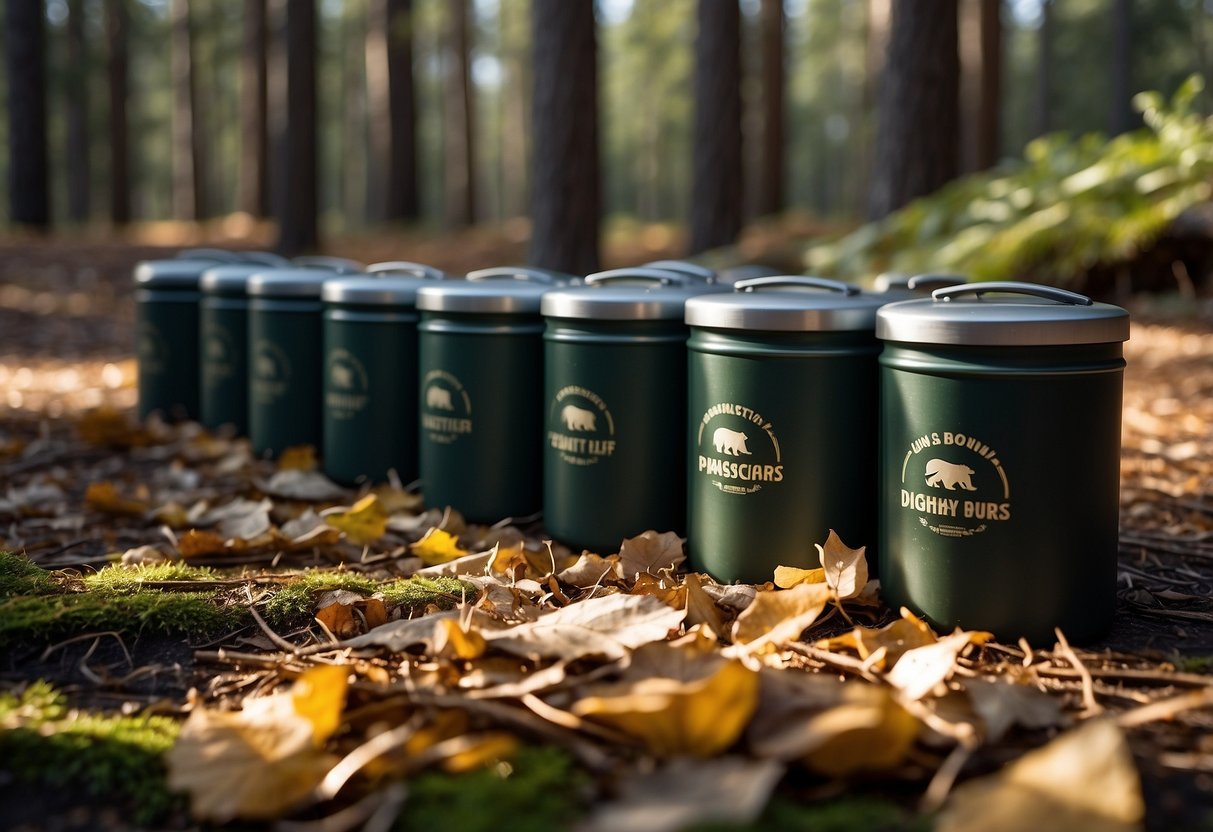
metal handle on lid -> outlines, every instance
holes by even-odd
[[[493,267],[470,272],[466,275],[469,281],[500,279],[506,279],[550,285],[556,283],[555,278],[549,273],[543,270],[526,267]]]
[[[1008,282],[991,282],[975,284],[966,284],[938,289],[932,291],[932,299],[939,301],[949,301],[959,296],[971,294],[979,296],[992,292],[1001,292],[1033,296],[1071,305],[1089,306],[1094,303],[1090,298],[1080,294],[1052,287],[1020,282],[1006,281]]]
[[[360,263],[343,258],[324,256],[299,256],[292,261],[294,265],[306,268],[326,269],[339,274],[351,274],[360,272],[362,268]]]
[[[710,283],[716,282],[716,272],[709,268],[693,262],[667,259],[645,263],[641,266],[667,270],[695,277]]]
[[[424,279],[443,279],[445,275],[443,271],[427,264],[410,261],[388,261],[370,265],[365,269],[368,274],[397,273]]]
[[[968,280],[964,275],[943,273],[925,273],[912,276],[906,281],[906,287],[911,290],[921,290],[934,289],[966,284]]]
[[[733,285],[736,291],[750,292],[764,288],[792,287],[815,288],[842,293],[847,296],[859,295],[860,291],[857,287],[847,283],[813,276],[793,275],[782,275],[780,276],[760,277],[739,281]]]
[[[610,270],[588,275],[585,279],[585,283],[589,285],[604,284],[617,281],[621,282],[631,280],[649,281],[661,285],[675,285],[680,286],[688,284],[692,279],[684,274],[664,269],[645,267],[635,267]]]

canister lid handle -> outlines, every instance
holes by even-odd
[[[523,266],[516,266],[512,267],[495,267],[483,269],[467,273],[466,277],[470,281],[497,279],[509,279],[540,284],[553,285],[556,281],[551,274],[542,270]]]
[[[443,279],[445,275],[441,270],[429,265],[411,261],[389,261],[369,265],[365,271],[370,274],[393,273],[406,275],[424,279]]]
[[[968,281],[965,275],[948,273],[925,273],[912,276],[906,282],[906,288],[913,290],[921,290],[943,288],[958,285],[966,284]]]
[[[860,294],[860,289],[854,285],[839,281],[814,276],[794,275],[783,275],[752,278],[739,281],[734,284],[735,291],[750,292],[765,288],[774,288],[790,286],[822,289],[841,293],[847,296],[852,296]]]
[[[1089,306],[1094,303],[1089,297],[1062,289],[1030,283],[1006,281],[1008,282],[989,282],[954,286],[937,289],[932,292],[932,299],[939,301],[949,301],[959,296],[971,294],[979,296],[987,293],[994,292],[1028,295],[1072,305]]]
[[[629,267],[604,271],[589,275],[585,279],[585,283],[589,285],[604,284],[616,281],[648,281],[663,285],[685,285],[691,282],[691,277],[666,269],[646,267]]]
[[[293,259],[292,264],[305,268],[327,269],[338,274],[355,274],[362,270],[361,264],[344,258],[317,255],[313,256],[300,256]]]

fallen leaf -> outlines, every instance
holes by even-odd
[[[884,678],[908,700],[916,701],[927,695],[939,684],[950,676],[955,666],[957,657],[970,644],[982,644],[994,637],[991,633],[980,631],[957,631],[929,645],[907,650]]]
[[[87,487],[84,498],[87,507],[94,510],[109,514],[132,516],[141,516],[149,509],[148,505],[142,501],[124,497],[118,493],[114,484],[109,481],[92,482]]]
[[[687,589],[683,584],[669,578],[659,578],[647,573],[642,573],[637,576],[636,581],[631,590],[631,594],[641,594],[650,595],[677,609],[686,609]]]
[[[753,585],[739,584],[722,585],[713,583],[703,585],[704,592],[720,606],[738,612],[742,611],[751,605],[757,596],[759,589]]]
[[[205,530],[191,529],[179,537],[177,544],[177,548],[182,557],[186,559],[224,553],[227,549],[227,543],[224,537],[217,533]]]
[[[939,832],[963,832],[977,828],[986,832],[1129,832],[1141,829],[1145,811],[1140,780],[1128,745],[1120,729],[1112,721],[1092,720],[1062,735],[1041,748],[1031,751],[995,774],[959,785],[938,817],[934,828]]]
[[[445,618],[436,623],[432,651],[436,654],[466,660],[473,660],[483,655],[486,649],[487,642],[479,632],[470,629],[465,630],[457,618]]]
[[[85,414],[76,425],[82,440],[90,445],[120,448],[145,446],[151,443],[152,438],[148,432],[130,418],[129,413],[108,407],[101,407]]]
[[[333,590],[323,594],[316,602],[315,617],[336,636],[343,639],[357,634],[361,628],[353,610],[366,599],[356,593],[346,590]]]
[[[646,572],[658,577],[662,572],[671,572],[686,559],[681,538],[676,533],[670,532],[660,533],[650,530],[637,536],[624,540],[619,551],[619,562],[622,576],[626,579],[634,579],[638,574]]]
[[[603,557],[597,554],[587,552],[579,556],[574,563],[559,573],[557,577],[560,582],[583,589],[587,589],[598,585],[605,581],[623,577],[618,568],[619,560],[618,556]]]
[[[860,593],[868,581],[868,570],[865,555],[866,547],[851,549],[845,546],[834,530],[831,529],[824,547],[816,543],[826,583],[835,590],[839,598],[843,600],[854,597]]]
[[[1007,681],[997,681],[982,679],[965,679],[964,687],[974,710],[984,726],[984,737],[987,742],[995,742],[1001,739],[1014,724],[1031,729],[1056,727],[1065,723],[1059,700],[1031,686]]]
[[[270,515],[273,505],[272,501],[265,499],[256,501],[240,498],[207,511],[198,518],[197,525],[203,527],[215,526],[219,535],[226,539],[252,540],[268,532],[272,526]]]
[[[277,463],[279,470],[313,471],[317,469],[317,461],[314,447],[309,445],[287,447],[278,458]]]
[[[824,584],[799,584],[788,590],[759,592],[752,603],[738,617],[734,625],[732,635],[735,642],[755,645],[771,643],[779,644],[798,640],[802,632],[815,622],[833,596],[833,591]]]
[[[800,583],[825,583],[825,568],[805,569],[780,565],[776,568],[774,574],[774,582],[777,587],[784,589],[789,589]]]
[[[166,554],[156,547],[149,545],[145,545],[128,550],[121,555],[120,562],[124,565],[147,565],[166,562],[170,559]]]
[[[348,640],[347,644],[352,648],[371,647],[382,647],[394,653],[400,653],[418,645],[426,645],[428,650],[432,651],[431,645],[435,642],[438,627],[442,621],[449,619],[457,619],[460,613],[454,609],[430,614],[419,618],[391,621],[370,630],[366,633]]]
[[[336,543],[340,538],[341,532],[330,525],[310,508],[298,516],[288,521],[281,527],[279,535],[285,547],[293,551]]]
[[[496,551],[495,547],[486,551],[468,554],[450,561],[442,562],[418,570],[415,574],[425,577],[450,576],[477,576],[485,574]]]
[[[418,493],[413,493],[385,484],[374,487],[371,493],[377,496],[385,511],[390,515],[406,512],[414,513],[424,505],[423,496]]]
[[[684,579],[684,585],[686,589],[686,600],[685,607],[687,615],[686,622],[689,628],[701,624],[705,625],[719,638],[723,639],[727,637],[727,630],[716,604],[704,590],[701,577],[695,573],[688,573]]]
[[[385,533],[388,516],[375,494],[368,494],[348,509],[326,514],[324,518],[327,524],[343,532],[352,543],[359,545],[367,545],[381,539]]]
[[[490,732],[480,736],[478,741],[470,748],[458,752],[442,760],[440,766],[447,774],[459,774],[483,768],[513,756],[521,745],[514,736],[503,732]]]
[[[456,560],[470,554],[465,550],[459,547],[456,536],[440,528],[432,527],[420,540],[410,545],[410,551],[428,566],[434,566]]]
[[[317,471],[281,470],[274,473],[268,481],[257,482],[257,486],[265,493],[284,498],[316,502],[334,501],[343,499],[347,492]]]
[[[850,632],[831,639],[819,641],[816,646],[829,650],[848,648],[855,650],[862,659],[866,660],[881,649],[885,651],[880,659],[873,664],[878,671],[893,666],[907,651],[935,643],[938,639],[928,625],[903,606],[901,610],[902,618],[878,629],[859,626]]]

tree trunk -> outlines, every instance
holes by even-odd
[[[767,215],[779,213],[784,208],[784,60],[785,20],[783,0],[762,0],[760,18],[761,28],[762,137],[757,214]]]
[[[1133,115],[1131,107],[1132,89],[1132,57],[1133,25],[1132,0],[1113,0],[1111,8],[1112,24],[1110,77],[1111,81],[1111,96],[1109,118],[1109,135],[1117,135],[1133,129]]]
[[[1054,33],[1053,0],[1041,0],[1041,20],[1038,33],[1038,45],[1035,105],[1035,136],[1043,136],[1051,131],[1053,42]]]
[[[205,181],[203,162],[205,132],[202,128],[195,77],[194,41],[188,0],[173,0],[171,5],[173,100],[173,196],[174,216],[179,219],[198,220],[206,216]]]
[[[957,0],[916,0],[912,3],[896,2],[892,4],[889,48],[880,97],[877,151],[869,209],[871,218],[879,219],[918,197],[931,193],[958,175],[959,55],[957,45]]]
[[[105,0],[105,20],[106,38],[109,50],[107,72],[109,108],[110,219],[114,225],[124,225],[131,220],[131,203],[128,148],[128,39],[129,19],[125,0]]]
[[[448,226],[459,229],[475,222],[476,204],[473,135],[473,108],[470,69],[470,45],[468,15],[468,0],[453,0],[448,5],[448,11],[446,84],[444,106],[444,144],[445,212]]]
[[[505,217],[521,217],[527,214],[528,199],[527,186],[528,148],[526,128],[528,113],[528,90],[530,83],[527,60],[530,47],[527,36],[528,22],[523,9],[518,4],[503,4],[500,8],[502,60],[507,68],[502,95],[502,208]]]
[[[413,34],[414,24],[412,0],[371,0],[366,45],[366,71],[373,169],[378,172],[371,184],[373,190],[372,199],[376,214],[388,220],[416,220],[419,216],[417,168],[416,109],[413,70]]]
[[[240,95],[241,131],[241,152],[239,174],[238,209],[254,217],[265,217],[269,212],[268,183],[267,82],[267,17],[266,0],[245,0],[244,13],[243,49],[241,56],[241,90]]]
[[[47,99],[45,21],[43,3],[29,0],[8,0],[5,9],[5,46],[8,82],[10,219],[12,223],[42,229],[50,227],[50,210],[46,103]]]
[[[84,0],[69,0],[66,33],[68,76],[66,131],[68,217],[72,222],[81,223],[88,221],[90,210],[90,146],[88,132],[89,87],[91,70],[84,32]]]
[[[280,227],[276,249],[284,255],[293,256],[316,247],[318,241],[317,218],[317,169],[316,20],[314,0],[273,0],[270,11],[273,32],[270,67],[271,132],[276,163],[271,169],[274,183],[273,208]]]
[[[865,76],[861,96],[863,114],[875,114],[878,105],[888,48],[891,5],[892,0],[866,0]],[[875,116],[869,116],[857,122],[859,126],[860,157],[862,162],[858,185],[856,205],[862,205],[869,198],[874,165],[875,131]]]
[[[740,63],[740,9],[737,0],[698,0],[698,34],[695,45],[693,168],[690,249],[692,253],[732,244],[740,232],[742,215],[742,173]]]
[[[999,155],[1000,133],[1002,36],[1001,29],[1001,0],[960,0],[961,95],[963,118],[961,122],[961,144],[962,168],[967,172],[985,170],[996,164]]]
[[[532,214],[533,230],[530,259],[533,265],[583,275],[599,269],[600,180],[599,176],[598,97],[595,20],[592,0],[532,0],[533,74],[534,79],[533,112]]]

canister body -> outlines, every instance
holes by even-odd
[[[321,384],[322,342],[321,305],[318,298],[290,298],[254,297],[250,299],[248,326],[249,434],[255,452],[259,454],[277,454],[288,447],[303,445],[321,446],[322,430]]]
[[[544,339],[544,388],[545,414],[543,456],[545,526],[557,540],[604,553],[616,552],[622,540],[648,530],[684,532],[685,521],[686,465],[686,329],[681,320],[615,320],[549,318]]]
[[[493,523],[505,518],[532,515],[540,509],[540,443],[542,436],[542,322],[537,309],[528,315],[423,311],[418,334],[418,379],[420,424],[417,432],[423,493],[428,506],[453,506],[472,521]]]
[[[242,435],[248,431],[248,299],[244,296],[234,297],[204,294],[199,305],[200,348],[199,365],[200,420],[206,427],[213,428],[229,425]]]
[[[172,286],[168,287],[142,287],[135,290],[136,312],[136,349],[138,361],[138,414],[141,419],[157,411],[172,420],[197,418],[199,412],[198,315],[199,293],[195,287]]]
[[[383,308],[329,308],[324,312],[323,421],[323,457],[326,474],[338,482],[352,483],[363,477],[376,482],[385,481],[392,469],[404,484],[417,479],[417,314],[411,310],[388,311]]]
[[[954,626],[993,631],[999,638],[1052,644],[1055,626],[1076,642],[1097,637],[1109,627],[1114,610],[1117,558],[1120,421],[1124,361],[1120,342],[1054,346],[947,346],[887,341],[881,359],[880,571],[883,595],[890,607],[909,606],[946,631]]]
[[[876,359],[879,348],[871,330],[855,332],[750,333],[693,327],[688,347],[688,547],[693,567],[707,571],[720,580],[758,583],[770,580],[778,565],[812,568],[820,565],[814,543],[823,543],[833,528],[848,546],[874,548],[878,369]]]

